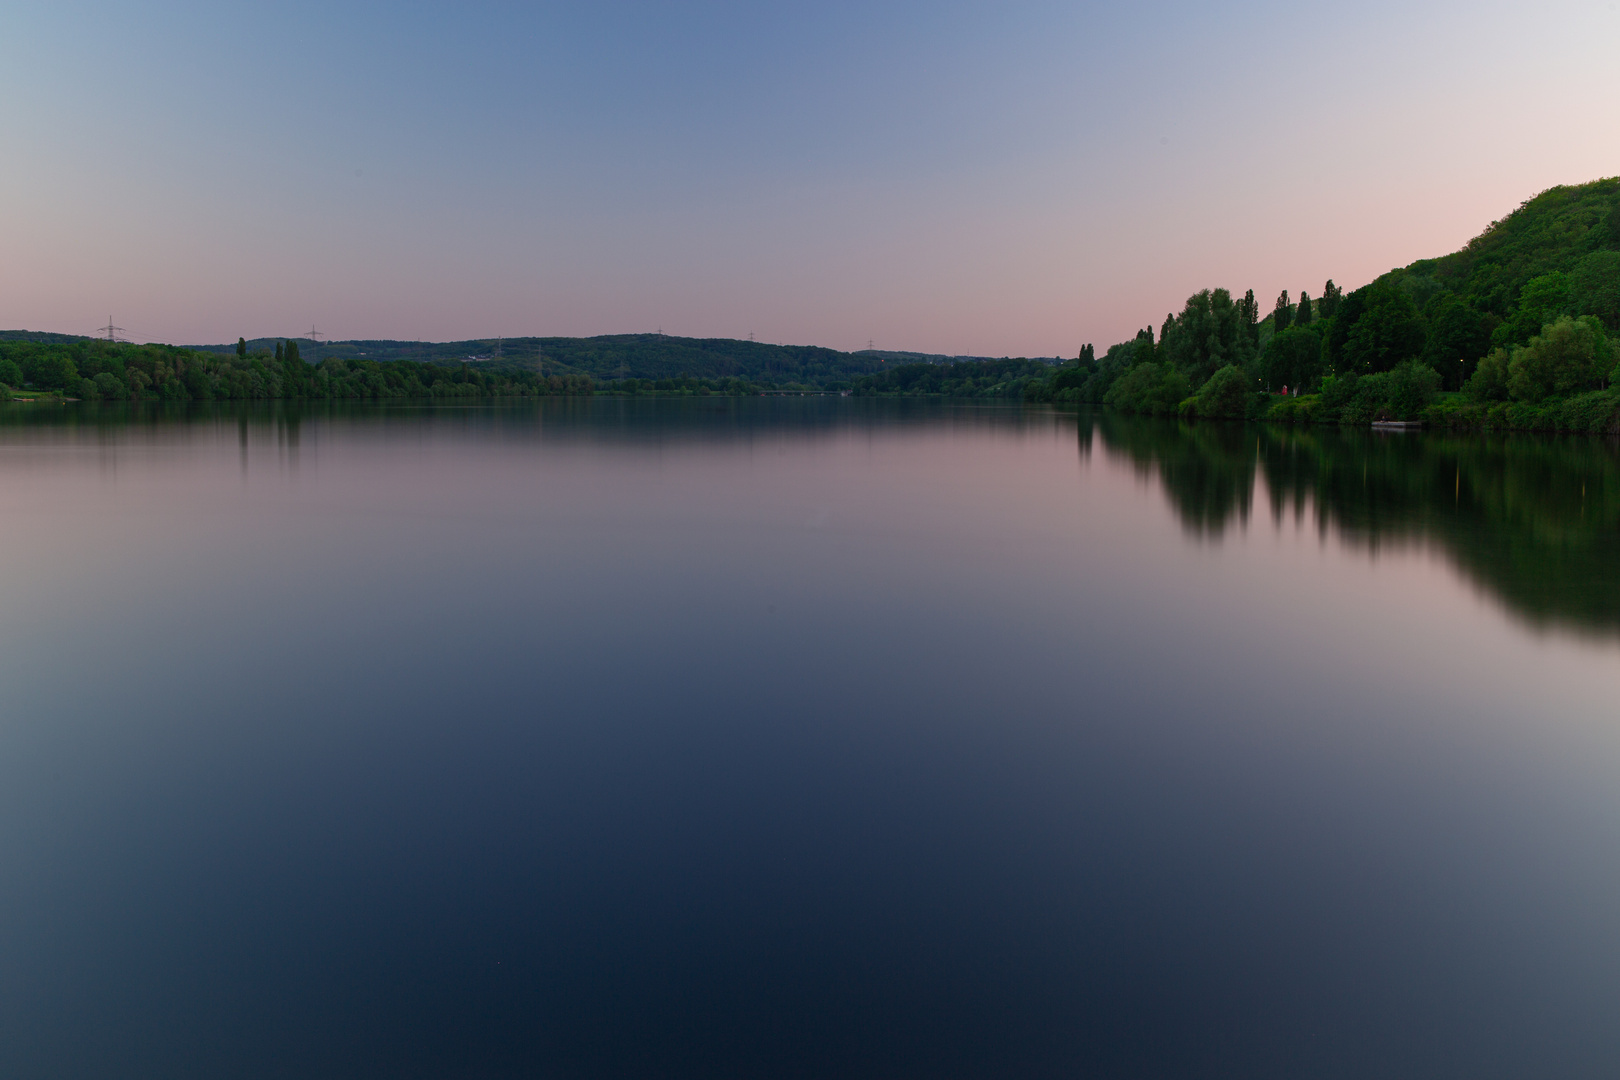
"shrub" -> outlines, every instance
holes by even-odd
[[[1247,413],[1253,384],[1251,379],[1238,365],[1228,365],[1215,372],[1200,389],[1197,395],[1197,409],[1199,416],[1242,419]]]
[[[1389,373],[1376,373],[1359,378],[1356,382],[1354,396],[1340,411],[1340,418],[1343,423],[1364,424],[1376,419],[1388,418]]]
[[[1337,414],[1355,398],[1360,380],[1356,372],[1352,371],[1343,375],[1330,375],[1323,379],[1319,395],[1322,409],[1329,414]]]
[[[1270,404],[1268,410],[1262,414],[1265,419],[1285,423],[1314,423],[1323,412],[1321,395],[1302,395],[1297,397],[1287,397]]]
[[[1151,363],[1138,364],[1113,384],[1103,401],[1124,411],[1162,415],[1173,415],[1179,403],[1188,396],[1189,389],[1187,377],[1168,363],[1159,364]]]
[[[102,372],[96,376],[93,382],[96,389],[96,396],[108,400],[122,400],[128,397],[128,390],[124,383],[115,376],[109,372]]]
[[[1563,396],[1598,387],[1612,359],[1608,342],[1600,321],[1591,315],[1578,320],[1565,316],[1543,327],[1540,335],[1533,337],[1527,345],[1515,349],[1509,364],[1508,389],[1514,399],[1534,402],[1550,396]]]
[[[1401,363],[1389,373],[1387,407],[1396,419],[1415,419],[1438,399],[1441,376],[1431,365],[1418,360]]]
[[[1509,365],[1511,357],[1507,349],[1497,348],[1480,360],[1475,372],[1463,386],[1463,392],[1470,400],[1481,402],[1506,400],[1508,393]]]

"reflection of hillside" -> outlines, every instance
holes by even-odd
[[[1500,437],[1382,436],[1367,432],[1167,422],[1105,415],[1080,422],[1095,425],[1107,450],[1160,480],[1185,527],[1201,534],[1218,534],[1229,521],[1247,519],[1256,473],[1263,479],[1276,516],[1311,514],[1319,527],[1353,543],[1373,548],[1393,542],[1421,541],[1436,544],[1470,577],[1531,623],[1620,634],[1620,450],[1607,440],[1522,436]]]
[[[1070,415],[987,400],[697,396],[656,398],[603,396],[442,403],[415,401],[361,402],[299,401],[190,403],[0,404],[0,442],[94,438],[115,441],[146,433],[163,438],[183,438],[217,428],[294,435],[302,427],[389,433],[495,436],[503,439],[643,445],[669,443],[728,443],[764,438],[815,439],[850,432],[945,424],[957,427],[1006,431],[1049,430],[1072,422]]]

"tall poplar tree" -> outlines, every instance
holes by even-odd
[[[1307,326],[1311,323],[1313,316],[1311,302],[1308,294],[1302,291],[1294,320],[1294,326]]]
[[[1342,295],[1342,290],[1333,284],[1332,280],[1328,279],[1324,287],[1320,304],[1321,317],[1325,319],[1332,318],[1337,309],[1338,303]]]
[[[1289,296],[1287,290],[1283,290],[1277,299],[1273,314],[1274,330],[1279,333],[1290,326],[1291,317]]]

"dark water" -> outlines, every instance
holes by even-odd
[[[12,406],[0,430],[0,1075],[7,1077],[1612,1077],[1620,1074],[1620,454],[1613,443],[1296,433],[968,405],[716,400],[387,411],[111,414]]]

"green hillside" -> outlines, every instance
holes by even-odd
[[[917,353],[847,352],[724,339],[689,339],[656,335],[499,339],[441,343],[382,341],[316,342],[300,338],[239,341],[236,345],[187,348],[24,331],[0,332],[0,399],[21,393],[88,400],[199,400],[358,399],[572,395],[597,393],[751,394],[770,390],[834,389],[897,393],[941,392],[936,380],[883,381],[889,371],[951,371],[949,393],[1019,397],[1024,383],[1005,378],[1007,364],[1046,371],[1045,362],[969,360],[957,363]],[[994,368],[996,379],[976,378]]]
[[[85,336],[23,330],[0,331],[0,342],[18,342],[65,345],[91,340]]]
[[[1620,176],[1576,186],[1556,186],[1528,200],[1506,218],[1493,222],[1462,250],[1443,257],[1415,262],[1379,279],[1401,286],[1423,310],[1446,292],[1480,312],[1510,323],[1522,305],[1529,282],[1546,275],[1561,274],[1568,276],[1559,313],[1600,315],[1611,330],[1620,330],[1620,280],[1615,275],[1620,263]]]
[[[1620,177],[1545,190],[1481,233],[1459,252],[1397,268],[1346,294],[1329,280],[1316,296],[1282,294],[1268,309],[1249,291],[1240,298],[1223,288],[1200,291],[1155,331],[1151,325],[1097,358],[1088,346],[1078,361],[1025,388],[1028,399],[1101,402],[1132,412],[1358,423],[1381,418],[1425,418],[1451,426],[1603,431],[1620,430],[1620,389],[1610,388],[1618,357],[1609,336],[1620,333]],[[1445,391],[1461,391],[1458,399],[1442,398]]]

